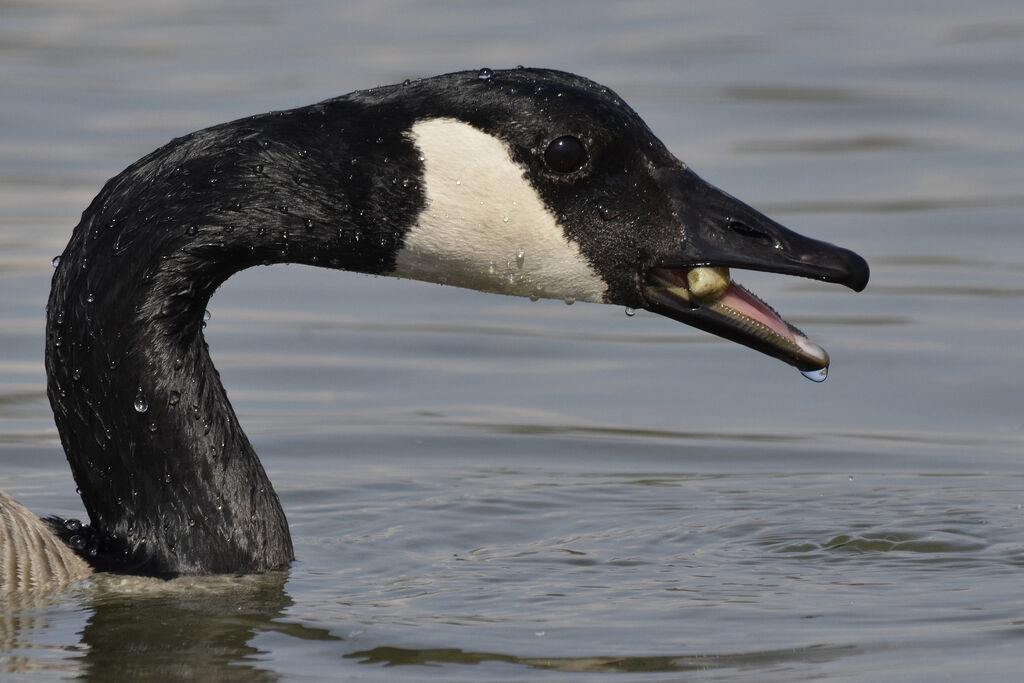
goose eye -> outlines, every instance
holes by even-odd
[[[580,140],[572,136],[562,136],[552,141],[548,146],[544,154],[544,159],[549,168],[560,173],[570,173],[580,170],[586,162],[587,158],[586,150]]]

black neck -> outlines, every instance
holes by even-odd
[[[273,488],[235,416],[210,358],[202,332],[204,311],[215,289],[233,273],[253,265],[291,262],[383,273],[391,267],[402,218],[423,202],[420,192],[398,185],[401,196],[389,196],[391,177],[368,178],[373,187],[361,186],[353,174],[352,158],[372,169],[388,166],[418,167],[414,148],[404,139],[381,145],[369,136],[343,135],[343,127],[362,113],[344,100],[326,104],[227,124],[180,139],[146,157],[109,182],[84,214],[57,266],[48,307],[46,362],[49,394],[59,432],[91,523],[94,540],[86,555],[100,568],[163,575],[267,570],[286,566],[294,555],[285,516]]]

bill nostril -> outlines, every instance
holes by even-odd
[[[754,227],[735,219],[729,219],[727,223],[728,229],[747,239],[753,240],[770,247],[778,248],[780,244],[776,238],[768,233],[758,228]]]

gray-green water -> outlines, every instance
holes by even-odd
[[[832,352],[831,378],[818,386],[776,361],[664,319],[605,307],[507,299],[448,288],[292,267],[260,268],[232,278],[212,302],[208,338],[234,403],[284,501],[299,559],[286,575],[161,583],[99,578],[43,603],[0,599],[0,671],[13,677],[258,679],[617,680],[737,679],[1006,680],[1018,676],[1024,643],[1024,334],[1024,7],[1018,2],[753,2],[288,3],[193,2],[0,2],[0,486],[41,514],[83,514],[49,415],[41,358],[49,263],[104,180],[177,134],[250,113],[304,104],[358,88],[459,69],[524,63],[581,72],[619,91],[674,151],[708,179],[800,232],[855,248],[871,261],[874,276],[866,293],[766,274],[738,276]]]

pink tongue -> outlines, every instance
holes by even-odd
[[[766,326],[779,335],[794,343],[798,343],[792,329],[771,309],[744,289],[731,282],[725,292],[715,300],[715,303],[721,304]]]

